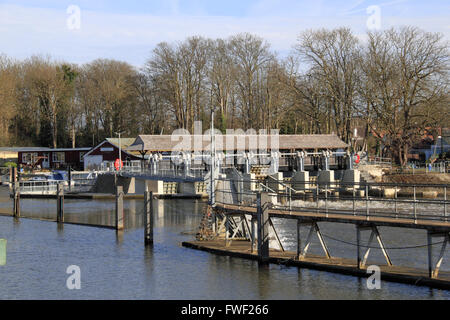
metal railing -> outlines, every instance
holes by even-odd
[[[379,165],[391,167],[393,162],[391,158],[387,158],[374,156],[369,156],[365,162],[362,162],[362,164],[375,165]]]
[[[135,161],[124,162],[124,166],[118,172],[121,174],[149,176],[153,177],[185,179],[192,179],[203,180],[209,173],[209,167],[205,167],[204,165],[194,165],[190,166],[180,165],[175,165],[169,161],[164,161],[154,164],[137,160]],[[114,170],[103,170],[106,171],[116,171],[114,167]],[[109,165],[108,168],[112,168]]]
[[[49,195],[56,194],[58,184],[62,184],[65,192],[79,193],[84,192],[90,192],[94,186],[96,181],[96,177],[94,178],[79,178],[73,179],[69,182],[68,180],[39,180],[19,181],[19,192],[23,195]],[[12,191],[13,186],[11,186],[11,193]]]
[[[450,217],[447,211],[450,204],[447,193],[450,185],[436,184],[406,184],[384,183],[347,183],[339,181],[333,182],[298,182],[291,184],[271,178],[263,180],[247,180],[217,179],[216,196],[216,203],[226,205],[238,205],[256,207],[256,200],[258,192],[268,192],[272,198],[273,208],[288,211],[311,212],[329,214],[333,213],[342,215],[365,216],[369,221],[371,217],[380,217],[400,219],[423,220],[432,220],[445,222],[449,221]],[[241,190],[235,186],[242,186]]]
[[[450,161],[445,161],[447,162],[432,163],[434,164],[424,165],[411,165],[405,168],[399,168],[394,170],[389,173],[392,174],[405,174],[420,175],[432,173],[450,173]]]

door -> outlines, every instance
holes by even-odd
[[[42,168],[45,169],[49,169],[50,167],[50,162],[49,153],[43,153],[43,156],[44,158],[42,162]]]

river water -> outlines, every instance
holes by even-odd
[[[113,230],[65,224],[62,228],[53,222],[25,219],[17,221],[10,217],[0,216],[0,238],[7,239],[7,264],[0,267],[0,299],[212,299],[216,300],[241,299],[272,299],[276,300],[325,299],[450,299],[450,291],[383,282],[381,290],[368,290],[365,279],[325,272],[274,265],[259,267],[257,262],[220,256],[181,247],[180,242],[192,240],[201,219],[205,203],[192,200],[155,200],[154,247],[148,248],[144,247],[142,220],[143,200],[125,200],[126,230],[120,235]],[[66,221],[108,225],[113,225],[114,200],[65,200]],[[395,247],[421,245],[426,243],[426,233],[422,231],[386,228],[379,228],[387,247]],[[23,199],[21,203],[22,216],[54,219],[56,215],[56,201]],[[394,264],[426,268],[426,249],[394,250],[390,252]],[[325,236],[353,243],[355,236],[354,225],[320,224]],[[290,221],[274,220],[286,249],[295,250],[294,238],[296,226]],[[332,255],[342,257],[354,258],[355,249],[352,245],[326,239]],[[69,290],[66,286],[67,268],[72,265],[79,266],[81,271],[81,290]],[[12,202],[7,196],[7,189],[0,187],[0,211],[12,211]],[[369,263],[384,263],[380,250],[373,250]],[[311,253],[321,253],[320,246],[316,240],[310,249]],[[449,270],[448,253],[442,270]],[[303,238],[308,233],[305,228]]]

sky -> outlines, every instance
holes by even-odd
[[[222,0],[150,0],[146,1],[128,0],[48,0],[44,1],[18,0],[0,0],[0,53],[16,59],[25,59],[33,55],[48,55],[59,61],[82,64],[100,58],[114,59],[125,61],[137,67],[142,67],[157,44],[163,42],[174,43],[185,39],[190,36],[202,36],[212,38],[225,38],[240,33],[247,32],[260,36],[270,43],[272,49],[282,57],[288,55],[297,41],[299,34],[308,29],[344,27],[350,27],[357,36],[363,40],[369,28],[387,29],[395,26],[413,25],[427,31],[442,33],[446,39],[450,41],[450,0],[334,0]]]

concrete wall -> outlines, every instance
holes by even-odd
[[[360,183],[360,171],[358,170],[346,170],[343,172],[342,181],[342,182],[347,183]]]
[[[143,195],[145,190],[145,183],[147,182],[150,191],[151,191],[155,194],[164,194],[164,185],[163,181],[153,180],[144,180],[133,178],[118,177],[117,178],[117,182],[119,186],[122,186],[125,194],[130,194]],[[94,192],[99,193],[106,193],[115,194],[114,174],[103,174],[98,176],[94,189]]]
[[[183,182],[179,183],[179,188],[178,192],[181,194],[188,195],[195,195],[197,194],[195,184],[194,182]]]
[[[267,180],[267,184],[269,188],[275,192],[281,192],[285,190],[285,187],[276,181],[283,183],[284,180],[282,172],[279,172],[272,175],[270,176],[274,179],[268,178]]]
[[[292,188],[296,190],[304,190],[312,188],[310,187],[312,186],[307,183],[308,182],[310,181],[309,176],[309,172],[307,171],[299,171],[301,172],[296,172],[291,181],[292,183]]]
[[[244,191],[248,192],[257,190],[256,189],[256,185],[255,178],[256,180],[256,175],[252,173],[253,174],[243,174],[244,184],[243,183]]]
[[[320,171],[317,179],[319,186],[325,186],[328,182],[328,186],[329,185],[335,182],[334,171],[330,170],[326,170],[328,171]]]
[[[96,193],[104,193],[115,194],[116,190],[115,187],[115,178],[114,174],[100,174],[97,179],[93,191]],[[135,191],[135,183],[131,179],[118,176],[117,179],[117,184],[123,187],[124,193],[127,194],[131,192],[134,193]]]

